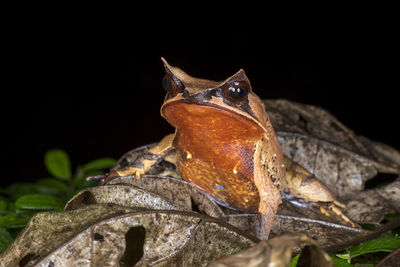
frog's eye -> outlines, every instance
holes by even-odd
[[[173,82],[172,78],[169,74],[165,74],[162,80],[162,85],[164,89],[168,92],[170,92],[174,89],[173,88],[172,82]]]
[[[223,89],[223,94],[224,98],[233,103],[237,104],[242,101],[245,100],[250,90],[250,86],[245,82],[241,81],[234,81],[234,82],[227,84]]]
[[[174,79],[169,73],[165,74],[162,80],[162,85],[165,90],[169,93],[175,95],[178,93],[184,92],[183,91],[184,87],[182,83],[177,79]]]

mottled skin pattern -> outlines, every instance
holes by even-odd
[[[173,161],[183,179],[187,180],[212,196],[219,202],[227,206],[247,212],[259,212],[261,225],[257,234],[259,238],[266,239],[272,226],[273,220],[281,200],[281,195],[312,203],[326,203],[332,212],[341,216],[347,222],[354,225],[336,206],[342,206],[335,201],[334,197],[322,183],[303,168],[290,160],[283,157],[275,132],[269,120],[263,103],[251,90],[250,82],[242,70],[222,82],[212,81],[191,77],[178,68],[172,67],[163,58],[166,74],[163,82],[168,94],[161,108],[161,115],[176,129],[175,134],[168,135],[158,144],[149,150],[149,154],[136,160],[132,166],[110,173],[108,177],[130,175],[135,174],[138,178],[173,150],[176,151]],[[329,217],[330,213],[321,207],[321,212]]]
[[[178,151],[176,163],[177,168],[182,177],[207,192],[218,200],[243,211],[254,212],[258,211],[259,197],[258,191],[254,183],[253,175],[254,169],[253,162],[254,144],[264,133],[257,127],[247,121],[236,118],[236,115],[219,108],[182,103],[164,106],[163,111],[164,115],[173,126],[177,127],[173,147]],[[188,152],[192,157],[187,157]]]

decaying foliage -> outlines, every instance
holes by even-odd
[[[309,266],[331,266],[331,261],[323,249],[366,235],[370,231],[348,226],[341,218],[322,214],[317,207],[300,207],[286,201],[280,206],[274,223],[270,240],[261,242],[254,237],[255,214],[246,214],[221,206],[211,197],[178,177],[172,165],[162,162],[139,180],[134,177],[120,177],[110,181],[107,185],[87,189],[74,196],[67,204],[64,212],[47,212],[36,214],[11,246],[0,255],[1,266],[58,266],[67,264],[77,266],[134,266],[168,266],[175,265],[200,266],[263,266],[273,262],[277,266],[287,266],[294,252],[305,249],[299,262],[308,262]],[[400,153],[386,145],[356,135],[323,109],[282,100],[267,100],[265,104],[272,123],[277,131],[284,154],[307,169],[327,185],[339,201],[347,205],[345,212],[354,222],[380,225],[385,214],[400,212]],[[129,152],[121,158],[114,168],[118,169],[129,164],[141,153],[146,152],[148,145]],[[385,178],[386,185],[378,187],[371,186],[381,177]]]

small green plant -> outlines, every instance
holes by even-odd
[[[45,166],[51,176],[49,177],[40,179],[33,183],[16,183],[4,188],[0,188],[0,253],[11,244],[19,232],[26,224],[31,216],[40,211],[47,211],[52,210],[61,211],[64,207],[67,201],[76,193],[85,188],[98,185],[98,181],[86,181],[86,177],[94,175],[99,175],[104,174],[104,171],[115,165],[116,160],[111,158],[102,158],[91,161],[79,167],[73,173],[71,169],[70,159],[68,155],[64,150],[54,149],[46,152],[44,159]]]
[[[330,254],[330,256],[335,266],[340,267],[372,267],[381,260],[387,255],[392,252],[396,249],[400,247],[400,237],[399,235],[400,227],[397,227],[390,232],[386,233],[385,232],[385,236],[369,240],[354,246],[345,250]],[[399,213],[395,213],[391,214],[386,214],[382,223],[386,223],[399,216]],[[291,267],[296,267],[300,256],[299,254],[292,258]],[[369,224],[364,228],[370,230],[376,229],[376,225],[372,228]]]

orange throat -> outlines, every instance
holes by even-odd
[[[249,119],[222,108],[206,105],[191,104],[180,102],[165,106],[162,111],[164,116],[177,130],[173,145],[177,152],[177,167],[179,172],[184,179],[192,183],[225,205],[248,212],[257,212],[259,204],[259,198],[258,191],[253,181],[254,163],[253,165],[254,144],[264,132],[259,126]]]

